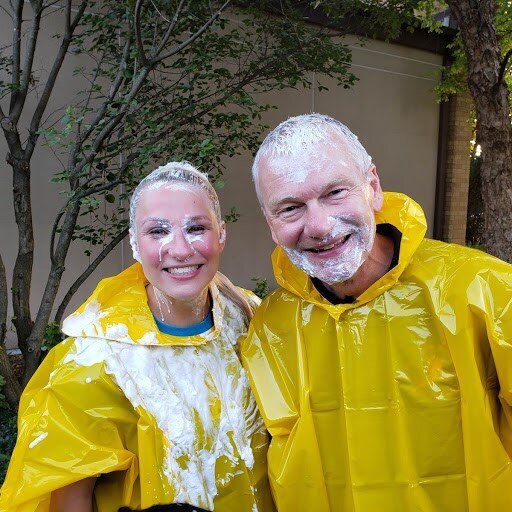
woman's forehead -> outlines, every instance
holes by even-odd
[[[213,206],[207,193],[202,187],[197,186],[184,182],[178,182],[162,183],[157,186],[153,185],[142,191],[138,203],[137,212],[142,211],[146,215],[152,211],[165,207],[168,211],[179,210],[180,213],[193,212],[199,209],[206,209],[213,214]]]

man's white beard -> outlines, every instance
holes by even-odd
[[[310,276],[314,277],[327,284],[331,284],[343,282],[351,278],[361,266],[367,258],[373,246],[375,235],[375,222],[372,216],[372,221],[363,225],[356,225],[345,218],[341,217],[336,217],[336,223],[331,233],[320,242],[326,243],[330,240],[336,238],[337,234],[342,233],[350,234],[350,238],[345,243],[350,244],[346,252],[340,257],[330,260],[320,261],[310,260],[312,254],[304,250],[283,248],[285,252],[293,264]]]

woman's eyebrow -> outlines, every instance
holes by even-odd
[[[166,219],[154,217],[150,217],[150,218],[145,219],[142,224],[144,225],[148,223],[153,223],[170,225],[169,221]]]
[[[186,222],[190,222],[191,221],[193,222],[205,220],[209,220],[209,217],[204,215],[198,215],[196,216],[188,217],[186,220]]]

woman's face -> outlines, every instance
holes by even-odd
[[[146,277],[153,287],[164,293],[168,298],[180,301],[193,301],[204,293],[219,267],[220,256],[225,244],[225,224],[220,225],[213,211],[211,203],[206,192],[199,187],[181,182],[175,182],[144,190],[139,199],[135,216],[137,245],[141,263]]]

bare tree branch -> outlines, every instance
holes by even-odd
[[[135,32],[138,51],[142,65],[145,67],[148,67],[149,63],[145,53],[144,46],[142,39],[140,21],[140,16],[144,0],[137,0],[135,8]]]
[[[57,232],[59,228],[60,221],[63,216],[68,205],[70,201],[68,201],[65,206],[61,208],[56,217],[53,223],[50,239],[50,259],[52,264],[56,264],[55,255],[55,240]]]
[[[22,18],[23,16],[24,0],[18,0],[16,5],[13,35],[12,54],[12,82],[13,86],[18,86],[20,82],[21,44]],[[11,96],[9,112],[11,113],[14,109],[17,103],[19,94],[19,89],[15,88],[13,91]]]
[[[56,80],[61,68],[72,38],[72,33],[86,9],[89,0],[82,0],[72,25],[67,27],[60,47],[55,58],[53,65],[38,103],[31,120],[29,131],[31,135],[28,142],[26,150],[29,155],[31,155],[35,146],[36,138],[36,134],[39,128],[41,119],[47,105],[55,84]]]
[[[34,16],[31,29],[22,70],[21,69],[20,91],[17,99],[18,99],[11,115],[12,115],[13,121],[17,122],[20,116],[27,97],[29,86],[32,79],[32,69],[39,32],[42,10],[40,5],[37,5],[35,9]]]
[[[73,283],[58,307],[54,320],[56,322],[60,324],[64,314],[65,310],[71,299],[79,288],[111,251],[125,238],[128,233],[129,228],[125,227],[117,236],[112,239],[91,263],[87,268]]]

